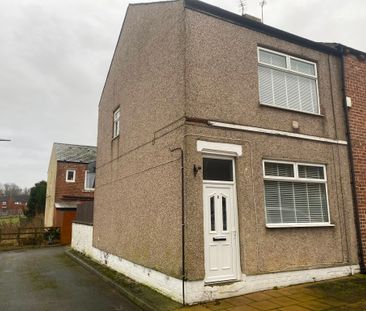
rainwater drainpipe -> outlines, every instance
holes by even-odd
[[[350,165],[351,174],[352,192],[352,196],[353,200],[355,217],[356,229],[356,233],[358,245],[358,253],[360,268],[361,273],[366,274],[366,270],[364,258],[363,254],[364,254],[361,231],[359,215],[359,211],[357,195],[356,182],[354,166],[352,145],[350,129],[348,109],[346,102],[347,100],[346,95],[345,72],[344,52],[344,48],[341,44],[337,44],[337,49],[341,59],[341,74],[342,80],[343,100],[343,104],[345,115],[346,128],[346,132],[348,143],[348,150]]]
[[[185,282],[186,278],[185,267],[185,196],[184,175],[184,153],[183,148],[180,147],[176,148],[171,148],[170,151],[173,152],[177,150],[179,150],[181,155],[180,157],[181,167],[181,224],[182,232],[181,241],[182,255],[181,253],[182,259],[182,263],[181,261],[182,269],[182,299],[183,307],[185,304]]]

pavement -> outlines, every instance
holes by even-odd
[[[103,281],[107,283],[116,289],[136,305],[145,311],[170,311],[180,309],[182,305],[161,294],[149,287],[137,282],[118,272],[107,267],[76,251],[71,249],[67,249],[66,253],[69,257],[89,271],[99,277]]]
[[[351,277],[341,278],[335,280],[306,284],[250,294],[199,305],[184,308],[179,311],[251,311],[266,310],[289,311],[319,311],[326,310],[349,311],[366,311],[366,275],[356,275]]]
[[[43,311],[50,310],[54,311],[85,310],[116,310],[141,311],[142,309],[130,301],[145,301],[145,310],[162,311],[174,310],[185,311],[258,311],[262,310],[293,311],[320,311],[324,310],[347,311],[366,311],[366,275],[359,275],[316,283],[311,283],[249,294],[222,300],[189,307],[179,308],[179,304],[173,302],[152,290],[127,279],[119,274],[86,258],[80,257],[83,262],[70,258],[70,252],[67,256],[64,246],[51,248],[33,249],[0,252],[0,311]],[[120,293],[126,291],[130,300]]]
[[[117,310],[140,311],[141,309],[136,306],[108,284],[104,282],[96,275],[86,270],[67,256],[63,247],[51,247],[53,248],[32,249],[0,252],[0,311],[46,311],[50,310],[54,311],[85,310],[92,311],[103,310]]]

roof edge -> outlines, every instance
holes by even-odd
[[[183,0],[159,0],[161,1],[145,2],[135,2],[129,3],[128,7],[129,6],[133,6],[146,5],[159,4],[166,3],[179,2]]]
[[[65,159],[57,160],[56,158],[56,162],[59,163],[63,163],[78,164],[84,164],[88,165],[89,164],[96,161],[97,160],[93,160],[89,162],[81,161],[63,160]]]
[[[299,45],[319,51],[325,53],[337,55],[339,54],[337,49],[309,39],[304,38],[268,25],[264,24],[234,13],[225,10],[198,0],[184,0],[184,6],[189,9],[211,16],[215,17],[234,24],[247,28],[251,30],[265,34]]]
[[[86,147],[93,148],[97,148],[97,146],[87,145],[74,144],[66,143],[54,142],[53,145],[68,145],[73,146]]]
[[[360,50],[355,49],[351,47],[341,44],[338,45],[341,46],[347,54],[348,53],[353,54],[353,55],[366,57],[366,52],[364,52]]]

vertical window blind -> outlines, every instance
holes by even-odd
[[[322,165],[310,165],[294,163],[284,163],[280,162],[264,161],[264,175],[265,197],[265,203],[267,224],[314,224],[329,223],[328,201],[327,199],[326,178],[325,167]]]
[[[319,114],[317,78],[316,64],[287,55],[259,48],[258,55],[259,95],[261,104],[310,113]]]

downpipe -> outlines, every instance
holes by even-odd
[[[170,148],[171,153],[172,152],[180,150],[180,155],[181,177],[181,225],[182,231],[181,242],[182,254],[181,252],[182,260],[181,264],[182,266],[182,302],[184,307],[186,305],[185,300],[185,283],[186,279],[185,262],[185,194],[184,173],[184,153],[183,148],[180,147],[176,148]]]
[[[351,137],[349,119],[348,108],[346,102],[346,95],[345,74],[344,51],[344,47],[338,43],[337,48],[338,52],[341,59],[341,73],[342,85],[343,101],[343,105],[345,116],[346,128],[346,132],[348,143],[348,151],[350,163],[352,190],[352,194],[354,209],[354,214],[356,226],[356,233],[358,245],[358,253],[360,268],[361,273],[366,274],[366,270],[364,258],[364,254],[360,224],[357,192],[353,156],[353,151]]]

